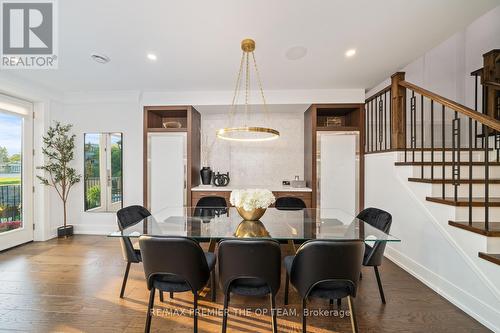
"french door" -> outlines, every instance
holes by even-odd
[[[33,117],[32,104],[24,101],[0,94],[0,251],[33,240]]]

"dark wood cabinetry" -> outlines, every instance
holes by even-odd
[[[200,184],[200,178],[199,174],[200,168],[200,137],[201,117],[199,112],[193,106],[144,106],[144,113],[143,144],[143,196],[144,206],[148,207],[148,133],[152,133],[185,132],[187,137],[186,158],[186,177],[185,181],[186,201],[187,206],[191,206],[191,200],[190,189]]]
[[[359,205],[361,210],[364,205],[364,142],[365,138],[364,117],[364,104],[312,104],[304,114],[304,178],[307,182],[307,186],[312,189],[311,198],[311,203],[312,207],[318,207],[318,174],[317,176],[319,154],[318,149],[317,135],[323,131],[354,131],[359,132]]]

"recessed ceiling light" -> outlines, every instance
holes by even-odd
[[[355,55],[356,53],[356,49],[350,49],[346,51],[345,54],[346,57],[351,57]]]
[[[109,63],[110,59],[108,56],[101,54],[93,53],[92,55],[91,53],[91,58],[98,63],[103,64]]]
[[[152,53],[148,53],[147,56],[148,59],[154,61],[158,60],[157,59],[157,56],[156,55]]]
[[[302,58],[306,56],[307,52],[307,50],[305,47],[299,46],[294,46],[296,47],[291,47],[291,48],[287,50],[285,55],[287,59],[292,60],[297,60]]]

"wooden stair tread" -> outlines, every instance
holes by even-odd
[[[489,222],[488,230],[485,230],[485,226],[484,222],[473,222],[470,224],[467,222],[449,221],[449,225],[482,235],[490,237],[500,237],[500,222]]]
[[[432,162],[428,161],[423,161],[425,162],[395,162],[396,167],[397,166],[422,166],[420,165],[428,166],[435,165],[442,166],[443,164],[446,166],[452,166],[453,162],[449,161],[445,161],[444,163],[440,161],[435,162],[437,161]],[[484,166],[486,162],[478,161],[473,161],[472,164],[474,166]],[[489,161],[489,166],[500,166],[500,162],[493,161]],[[456,163],[462,166],[468,166],[470,162],[464,161],[459,162],[461,163]]]
[[[422,148],[398,148],[397,151],[400,151],[404,152],[405,150],[411,152],[413,151],[417,152],[422,151]],[[436,147],[432,148],[428,147],[424,147],[423,150],[424,152],[433,151],[437,151],[442,152],[443,148],[441,147]],[[482,148],[472,148],[472,151],[483,151],[486,149]],[[460,148],[459,151],[465,152],[469,151],[469,148]],[[444,148],[444,152],[445,151],[450,151],[450,152],[454,150],[453,148]],[[491,151],[495,149],[494,148],[490,148],[487,150]]]
[[[479,257],[488,261],[489,261],[498,265],[500,265],[500,254],[492,254],[481,252],[479,252]]]
[[[445,197],[444,199],[441,197],[426,197],[426,200],[432,202],[448,205],[462,207],[468,207],[469,203],[469,199],[465,197],[459,197],[456,202],[453,197]],[[472,198],[472,207],[485,207],[485,202],[484,198]],[[500,207],[500,198],[489,198],[489,207]]]
[[[408,181],[413,182],[427,183],[436,184],[443,184],[441,183],[450,184],[454,184],[455,182],[459,184],[470,184],[468,183],[477,184],[483,184],[486,182],[485,179],[462,179],[458,180],[448,179],[441,179],[437,178],[433,179],[427,178],[408,178]],[[489,179],[489,183],[492,184],[500,184],[500,179]]]

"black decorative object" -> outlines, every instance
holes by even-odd
[[[214,185],[218,187],[223,187],[228,185],[230,181],[229,172],[222,174],[218,172],[216,173],[218,174],[214,175]]]
[[[210,167],[203,167],[200,171],[202,182],[203,185],[210,185],[212,180],[212,171]]]
[[[71,225],[65,225],[67,226],[62,226],[57,228],[57,232],[58,238],[68,237],[73,236],[73,226]]]

